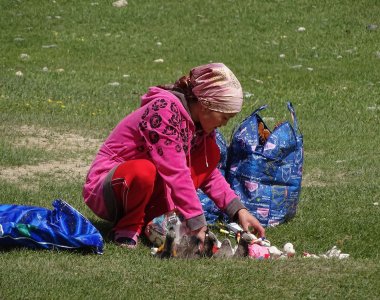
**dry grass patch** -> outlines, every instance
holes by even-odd
[[[25,125],[11,129],[17,134],[14,141],[14,146],[35,148],[35,147],[50,151],[82,151],[96,151],[102,143],[102,140],[82,136],[75,133],[65,133],[61,134],[50,129],[34,126],[28,126]]]
[[[55,180],[62,181],[84,179],[90,166],[91,161],[103,140],[82,136],[76,133],[60,133],[51,129],[41,127],[22,125],[24,126],[8,128],[2,126],[3,132],[7,132],[6,138],[13,147],[20,147],[38,149],[42,151],[57,152],[62,153],[62,157],[69,152],[71,158],[67,160],[62,159],[45,161],[38,164],[25,164],[20,166],[2,167],[0,171],[0,180],[4,180],[13,183],[24,182],[19,186],[24,189],[31,189],[41,177],[50,177]]]

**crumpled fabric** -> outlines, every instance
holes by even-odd
[[[103,238],[97,229],[93,226],[91,222],[66,202],[60,199],[57,199],[52,202],[53,209],[51,210],[42,207],[4,204],[6,205],[0,205],[0,248],[15,246],[20,246],[38,249],[38,248],[51,250],[56,249],[79,249],[99,254],[103,254]]]

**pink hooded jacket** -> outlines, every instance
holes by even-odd
[[[148,92],[142,98],[141,107],[124,118],[113,130],[101,147],[89,170],[83,190],[84,202],[100,217],[107,220],[112,219],[106,208],[103,189],[106,175],[121,163],[128,160],[139,159],[148,159],[155,164],[158,174],[162,177],[165,187],[167,206],[170,210],[176,208],[185,218],[189,227],[194,230],[206,224],[201,203],[197,195],[191,176],[189,165],[191,161],[189,151],[206,140],[203,135],[199,136],[195,134],[195,126],[189,114],[180,100],[173,93],[157,87],[151,87]],[[219,207],[232,217],[243,206],[218,169],[214,169],[205,181],[201,188],[215,203]],[[211,133],[213,139],[216,133]]]

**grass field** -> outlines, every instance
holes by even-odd
[[[267,230],[268,240],[280,247],[289,240],[296,246],[297,258],[285,261],[257,261],[242,259],[220,261],[211,259],[162,261],[152,257],[148,246],[142,245],[135,251],[126,251],[106,242],[104,255],[85,255],[62,251],[35,251],[27,249],[0,251],[0,299],[212,299],[380,299],[380,293],[380,207],[380,152],[379,148],[380,82],[380,3],[376,0],[350,1],[272,0],[266,1],[244,0],[143,1],[131,0],[125,8],[112,7],[112,1],[71,1],[1,0],[0,8],[0,202],[51,207],[52,199],[63,198],[82,213],[104,233],[108,225],[93,215],[81,199],[81,190],[88,167],[102,141],[121,118],[139,105],[139,98],[149,86],[172,82],[194,66],[220,61],[229,66],[238,77],[246,93],[244,109],[222,132],[228,137],[232,129],[254,109],[263,104],[271,105],[263,116],[275,121],[289,119],[285,104],[290,99],[295,106],[305,143],[305,159],[303,188],[297,216],[286,224]],[[302,252],[323,253],[335,245],[351,257],[346,260],[311,260],[300,257]]]

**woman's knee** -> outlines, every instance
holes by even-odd
[[[153,187],[155,182],[157,171],[156,167],[151,161],[147,160],[141,160],[135,167],[136,172],[134,180],[138,181],[139,185],[145,185],[148,187]]]
[[[132,185],[141,189],[152,189],[154,186],[157,171],[155,165],[151,161],[144,159],[136,159],[138,160],[133,160],[125,162],[119,165],[116,170],[114,174],[113,179],[120,178],[124,178],[127,184],[130,188]]]

